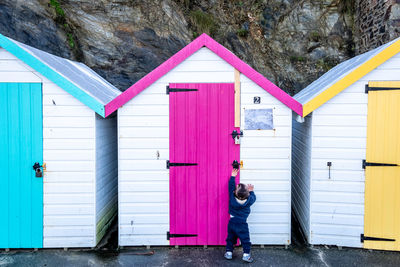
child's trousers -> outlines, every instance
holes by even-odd
[[[226,251],[228,251],[232,252],[237,241],[237,238],[239,238],[243,247],[243,252],[246,253],[250,253],[251,245],[248,226],[247,222],[240,222],[229,220],[228,227],[228,235],[226,241]]]

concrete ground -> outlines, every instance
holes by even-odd
[[[54,266],[58,267],[71,266],[77,267],[82,266],[176,266],[183,267],[188,266],[192,267],[199,266],[240,266],[248,264],[241,261],[241,248],[235,249],[233,261],[228,261],[223,258],[224,247],[195,248],[169,248],[163,247],[146,249],[142,248],[130,248],[117,250],[116,234],[116,227],[103,244],[101,249],[95,250],[41,250],[37,251],[27,250],[12,250],[8,252],[0,251],[0,266]],[[293,227],[292,240],[293,244],[287,249],[283,247],[268,247],[264,248],[256,247],[252,248],[252,254],[256,261],[251,266],[400,266],[400,252],[371,251],[367,250],[344,248],[340,250],[336,247],[310,247],[305,244],[295,223]]]
[[[0,266],[72,266],[76,267],[81,266],[178,266],[182,267],[187,266],[235,266],[248,265],[241,261],[241,253],[237,250],[232,261],[228,261],[223,258],[224,248],[181,248],[177,249],[171,248],[156,248],[148,250],[142,249],[130,249],[117,252],[107,251],[68,251],[58,250],[20,251],[2,252],[0,255]],[[339,250],[336,248],[291,248],[287,249],[275,247],[270,247],[266,248],[253,248],[253,254],[255,261],[252,266],[400,266],[400,253],[396,252],[392,252],[370,251],[358,249],[347,249]]]

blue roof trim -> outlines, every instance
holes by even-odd
[[[40,73],[48,79],[53,82],[93,110],[101,116],[105,118],[105,109],[104,105],[82,90],[74,84],[54,70],[13,42],[6,37],[0,33],[0,46],[8,51],[28,65]]]

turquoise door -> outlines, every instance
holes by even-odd
[[[0,199],[0,248],[41,248],[43,244],[43,178],[36,178],[33,166],[36,161],[42,164],[43,156],[42,103],[42,85],[38,83],[0,83]]]

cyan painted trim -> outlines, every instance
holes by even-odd
[[[105,109],[104,105],[82,90],[73,83],[44,63],[34,56],[29,53],[0,33],[0,46],[2,47],[15,56],[34,69],[53,82],[93,110],[101,116],[105,118]]]

